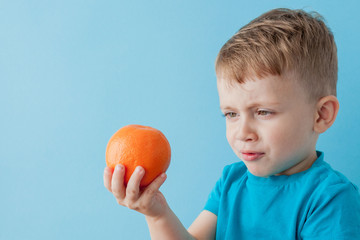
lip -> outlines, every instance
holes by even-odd
[[[241,152],[242,158],[245,161],[254,161],[259,159],[264,156],[265,153],[259,152],[245,151],[243,151]]]

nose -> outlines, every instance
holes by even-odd
[[[258,135],[255,129],[254,123],[247,119],[243,119],[243,120],[239,122],[236,131],[236,138],[239,140],[246,142],[252,142],[258,140]]]

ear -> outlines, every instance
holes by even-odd
[[[338,100],[335,96],[331,95],[324,97],[320,99],[316,105],[316,109],[315,118],[314,128],[315,132],[320,133],[322,133],[326,131],[334,122],[336,118],[339,108],[339,104]]]

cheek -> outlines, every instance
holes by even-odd
[[[232,138],[231,131],[228,126],[227,124],[226,129],[226,137],[230,145],[231,145],[232,139],[231,141]]]
[[[280,152],[284,154],[293,152],[299,148],[301,148],[306,142],[309,130],[305,125],[300,123],[295,125],[294,122],[288,121],[290,122],[283,122],[277,126],[271,127],[271,131],[268,135],[267,143],[273,146],[277,146],[276,151]]]
[[[235,135],[231,125],[230,124],[226,124],[226,137],[232,149],[233,148],[234,150],[235,139]]]

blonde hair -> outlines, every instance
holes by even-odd
[[[247,79],[254,77],[262,78],[268,75],[276,75],[283,76],[288,73],[292,73],[292,76],[303,85],[308,93],[310,98],[316,100],[327,95],[336,95],[337,73],[337,50],[333,35],[329,28],[326,25],[322,16],[315,12],[308,13],[302,10],[293,10],[281,8],[272,10],[258,17],[243,27],[233,36],[229,39],[221,49],[216,59],[215,67],[218,76],[224,76],[228,79],[242,83]]]

